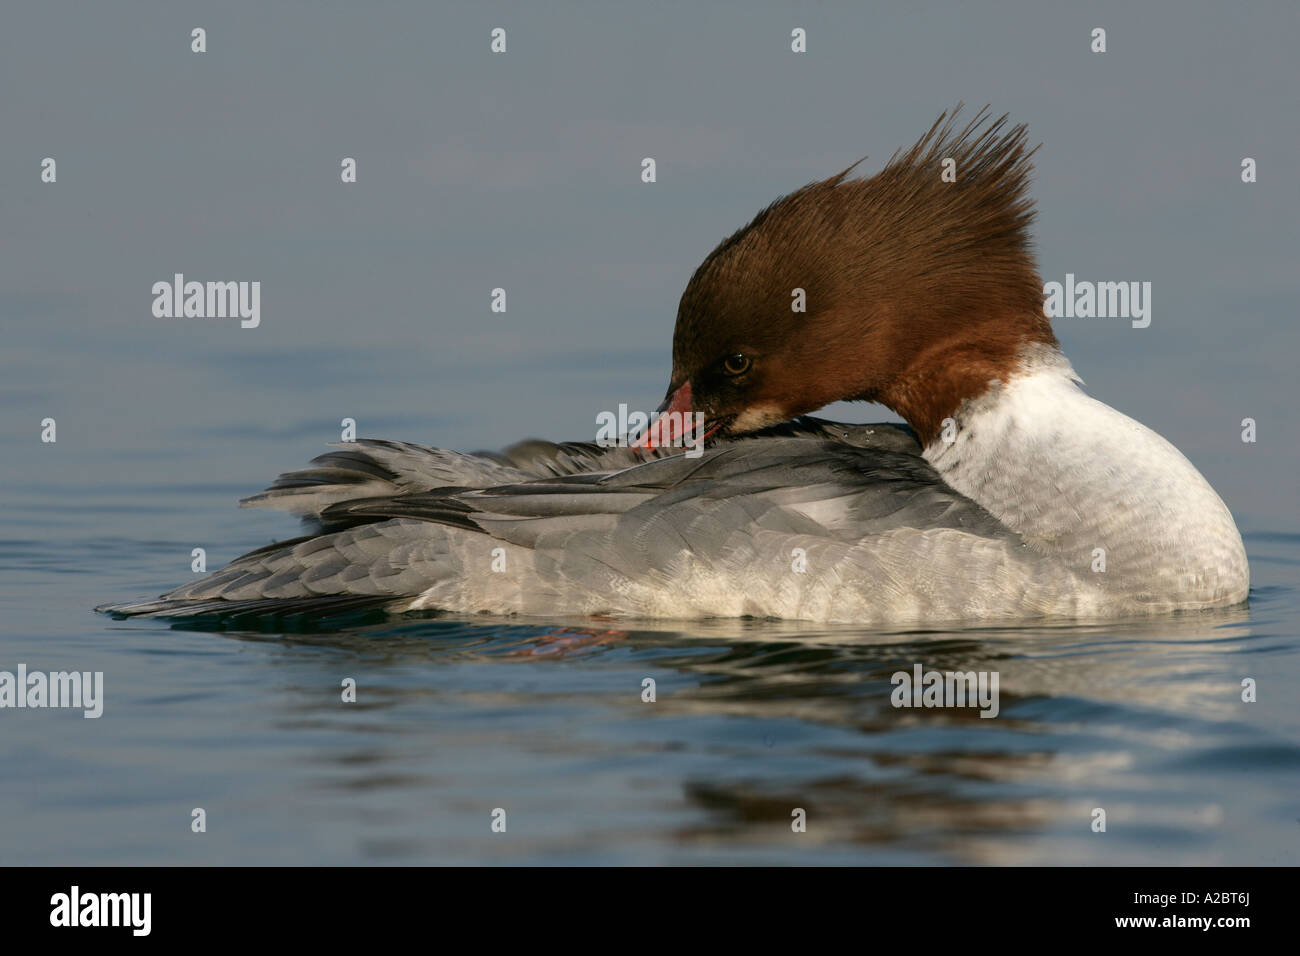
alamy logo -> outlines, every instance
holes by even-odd
[[[82,893],[77,885],[73,885],[68,893],[56,893],[50,899],[51,907],[50,924],[55,927],[131,927],[135,936],[148,936],[151,931],[151,893]]]
[[[675,438],[660,447],[685,447],[686,451],[684,457],[695,458],[702,456],[704,449],[703,439],[705,422],[705,413],[677,412],[659,412],[648,414],[641,411],[629,411],[627,403],[619,403],[618,412],[604,411],[597,413],[596,420],[598,429],[595,443],[601,447],[625,447],[630,444],[631,436],[642,434],[649,428],[662,420],[664,425]]]
[[[212,282],[185,281],[183,274],[174,274],[173,282],[160,281],[153,284],[151,292],[155,296],[152,307],[153,316],[160,318],[217,318],[240,317],[242,328],[256,328],[260,323],[260,281]]]
[[[896,685],[891,694],[891,704],[896,708],[980,708],[980,718],[995,718],[999,712],[999,672],[955,672],[925,671],[918,662],[911,673],[900,671],[892,674],[891,683]]]
[[[16,672],[0,671],[0,708],[64,708],[83,709],[84,718],[99,718],[103,711],[103,672],[28,672],[26,663],[20,663]]]
[[[1065,283],[1049,282],[1042,287],[1045,300],[1043,310],[1045,315],[1052,318],[1129,318],[1133,328],[1147,328],[1151,321],[1151,282],[1094,282],[1086,281],[1076,282],[1074,274],[1067,272]]]

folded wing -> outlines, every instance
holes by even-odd
[[[359,441],[322,456],[302,471],[288,473],[245,504],[283,508],[306,517],[318,532],[250,552],[215,573],[148,602],[102,608],[120,616],[210,617],[330,613],[360,609],[674,617],[745,614],[851,620],[948,619],[972,601],[968,577],[985,575],[1002,590],[1008,575],[1033,575],[1042,558],[1027,562],[1023,543],[978,505],[947,487],[919,454],[910,432],[894,426],[853,426],[805,418],[745,439],[719,444],[696,457],[662,450],[646,461],[646,452],[574,443],[524,442],[501,453],[466,454],[399,442]]]

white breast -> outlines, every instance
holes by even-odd
[[[1101,589],[1114,602],[1148,610],[1226,605],[1245,600],[1249,587],[1249,570],[1240,535],[1226,506],[1192,464],[1169,442],[1139,423],[1085,394],[1067,360],[1056,350],[1037,345],[1027,352],[1020,374],[959,410],[954,442],[934,441],[923,453],[951,486],[978,502],[1043,554],[1058,557],[1081,581]]]

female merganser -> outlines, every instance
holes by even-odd
[[[259,618],[357,609],[664,617],[751,616],[896,625],[1125,616],[1232,605],[1246,600],[1250,575],[1240,535],[1224,502],[1181,453],[1153,431],[1085,394],[1043,314],[1043,287],[1029,248],[1031,156],[1025,129],[981,114],[956,132],[952,112],[870,179],[848,179],[851,168],[776,201],[714,250],[692,276],[679,305],[665,415],[631,449],[529,441],[499,454],[466,454],[398,442],[367,440],[344,444],[242,504],[284,508],[309,520],[315,533],[252,551],[215,573],[149,602],[100,608],[122,616]],[[798,417],[839,399],[879,401],[911,425],[851,426]],[[666,447],[692,434],[711,438],[701,455]],[[684,427],[682,412],[704,420],[702,432]]]

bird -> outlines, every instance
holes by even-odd
[[[895,627],[1111,619],[1236,605],[1248,600],[1250,567],[1229,508],[1186,457],[1157,433],[1086,393],[1053,331],[1031,245],[1033,156],[1026,127],[985,108],[962,125],[959,104],[871,176],[855,176],[858,163],[779,198],[714,248],[693,273],[677,306],[669,386],[648,430],[621,444],[527,440],[500,452],[465,453],[401,441],[364,439],[343,443],[240,503],[298,514],[308,533],[246,553],[215,572],[151,600],[97,607],[114,616],[250,622],[355,611],[679,619],[754,617]],[[904,422],[849,426],[811,414],[840,400],[880,403]]]

